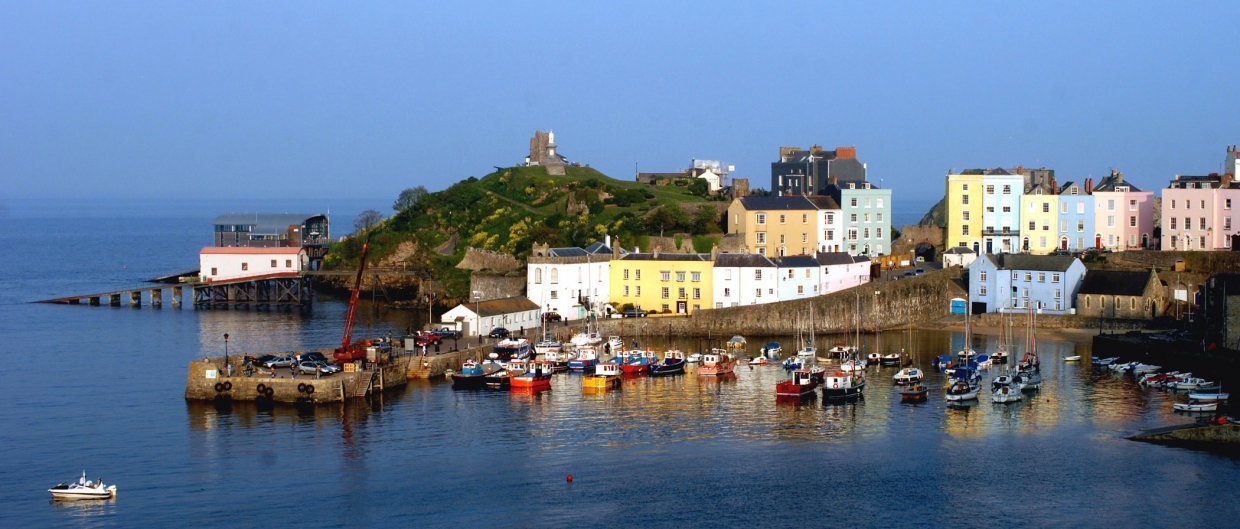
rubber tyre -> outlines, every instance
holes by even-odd
[[[274,388],[272,387],[267,387],[265,393],[267,397],[273,397],[274,393]]]
[[[223,387],[225,391],[229,391],[232,389],[232,385],[230,381],[227,381],[223,383]]]
[[[219,392],[223,391],[223,384],[218,382],[214,384],[214,391]]]
[[[303,394],[306,390],[307,386],[303,383],[299,383],[297,387],[298,392]]]
[[[308,394],[313,394],[315,391],[315,387],[312,385],[306,385],[305,392]]]
[[[257,394],[262,395],[266,393],[266,385],[260,382],[257,386],[256,391]]]

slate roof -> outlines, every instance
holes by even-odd
[[[477,305],[479,315],[485,317],[540,309],[539,305],[535,303],[523,296],[492,300],[479,302]],[[473,311],[476,306],[472,303],[465,303],[463,304],[468,310]]]
[[[577,247],[568,247],[566,248],[552,248],[548,250],[548,256],[553,257],[582,257],[587,255],[587,251]]]
[[[851,255],[846,252],[818,252],[815,256],[815,260],[819,265],[824,266],[847,264],[853,264],[859,261]]]
[[[213,225],[249,225],[254,227],[249,233],[262,235],[281,234],[285,233],[288,227],[294,225],[303,225],[311,217],[324,216],[320,214],[280,214],[258,213],[227,213],[217,216],[213,221]]]
[[[815,268],[819,266],[818,262],[814,257],[806,256],[787,256],[778,258],[773,261],[780,267],[786,267]]]
[[[1106,176],[1094,187],[1094,192],[1110,192],[1114,191],[1116,186],[1121,185],[1125,185],[1129,187],[1130,191],[1139,192],[1142,190],[1134,185],[1113,175]]]
[[[710,254],[684,253],[662,253],[656,254],[652,253],[630,253],[621,257],[620,260],[643,261],[710,261]]]
[[[1125,271],[1103,270],[1091,270],[1086,272],[1078,294],[1097,294],[1127,296],[1143,296],[1152,271]]]
[[[974,254],[975,252],[970,248],[966,246],[955,246],[945,251],[944,250],[944,254]]]
[[[805,197],[816,207],[821,210],[837,210],[842,208],[840,206],[833,197],[825,195],[812,195],[814,196]]]
[[[752,268],[761,267],[776,267],[775,263],[766,257],[758,254],[734,253],[724,253],[718,255],[715,261],[715,267],[748,267]]]
[[[586,253],[593,254],[611,254],[613,250],[601,242],[596,242],[587,246],[584,250]]]
[[[1006,175],[1010,176],[1014,174],[1002,168],[994,168],[992,169],[966,169],[960,172],[961,175],[982,175],[1001,176]]]
[[[748,196],[739,198],[743,207],[747,210],[814,210],[819,209],[809,199],[803,196],[798,195],[794,196],[768,196],[764,197],[756,196]]]
[[[998,269],[1007,270],[1057,271],[1062,272],[1067,271],[1078,258],[1068,255],[1038,255],[1016,254],[990,254],[985,256],[994,263]]]

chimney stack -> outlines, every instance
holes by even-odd
[[[1092,177],[1085,179],[1084,186],[1084,190],[1085,194],[1089,195],[1093,193],[1093,181]]]

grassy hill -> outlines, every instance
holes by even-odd
[[[564,176],[549,175],[542,167],[515,167],[498,170],[479,179],[471,177],[443,190],[425,195],[415,206],[399,212],[368,231],[371,242],[369,265],[404,266],[425,278],[443,281],[449,297],[465,297],[468,289],[468,272],[454,268],[469,246],[525,257],[534,241],[555,246],[583,246],[609,235],[619,237],[625,247],[644,244],[648,234],[686,233],[695,236],[694,243],[704,252],[719,237],[722,202],[705,197],[704,186],[652,186],[632,181],[615,180],[589,167],[568,167]],[[333,245],[325,264],[328,268],[355,267],[362,243],[354,236]]]

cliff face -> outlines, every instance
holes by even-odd
[[[924,226],[935,226],[941,228],[946,228],[946,197],[944,197],[933,206],[922,218],[918,224]]]

